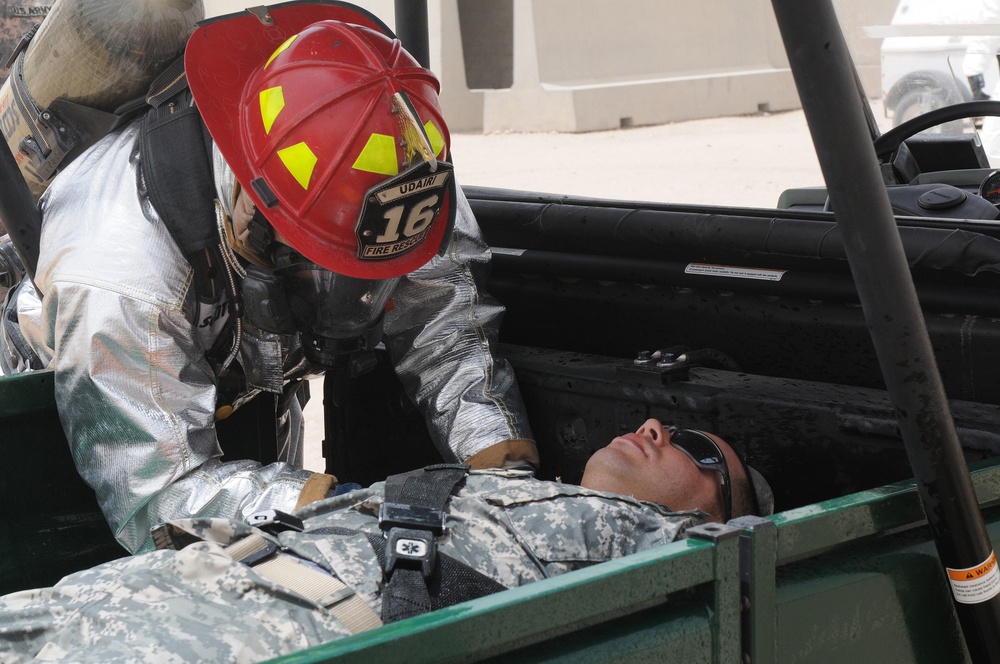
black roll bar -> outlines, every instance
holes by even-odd
[[[9,236],[27,272],[28,277],[33,279],[35,274],[39,257],[39,244],[41,229],[41,213],[13,156],[6,146],[0,146],[0,216]]]
[[[430,69],[427,4],[426,0],[394,0],[395,31],[403,46],[424,67]]]
[[[831,1],[771,0],[838,224],[842,226],[847,257],[857,288],[921,498],[943,566],[952,569],[978,568],[995,558],[975,496],[911,279],[860,101],[851,58]],[[1000,662],[1000,595],[977,603],[954,602],[970,655],[975,662]]]

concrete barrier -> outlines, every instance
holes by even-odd
[[[797,108],[799,104],[769,0],[761,0],[583,0],[428,0],[431,67],[442,81],[441,101],[452,131],[540,131],[581,132]],[[888,24],[897,0],[834,0],[866,89],[874,96],[879,92],[879,42],[861,38],[862,26]],[[393,0],[360,0],[356,2],[393,26]],[[204,0],[209,15],[238,11],[247,4],[242,0]]]

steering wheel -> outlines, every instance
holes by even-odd
[[[878,159],[884,162],[895,153],[905,140],[922,131],[947,122],[983,116],[1000,116],[1000,101],[990,100],[957,103],[933,110],[902,123],[878,137],[873,143]]]

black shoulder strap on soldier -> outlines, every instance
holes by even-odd
[[[456,464],[440,464],[387,478],[385,496],[379,517],[379,525],[385,536],[382,559],[385,583],[382,595],[382,621],[389,623],[463,601],[487,595],[505,589],[498,582],[445,555],[438,555],[436,540],[444,532],[446,507],[452,493],[464,480],[469,470],[468,466]]]

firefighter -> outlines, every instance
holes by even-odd
[[[5,312],[0,361],[7,371],[54,367],[57,405],[78,471],[93,489],[118,540],[132,553],[151,547],[150,528],[168,519],[188,516],[239,517],[264,509],[292,510],[337,491],[336,477],[301,469],[302,421],[297,385],[384,341],[407,393],[423,412],[431,434],[443,458],[480,467],[537,463],[537,455],[512,369],[492,353],[503,308],[477,285],[477,274],[491,257],[450,165],[450,135],[437,101],[438,81],[406,52],[378,19],[351,6],[289,3],[204,24],[189,39],[184,62],[191,92],[212,140],[205,161],[216,208],[208,211],[219,254],[209,275],[192,266],[168,227],[169,215],[151,202],[154,191],[173,199],[193,177],[181,155],[200,157],[189,145],[147,147],[146,120],[135,120],[105,137],[60,172],[42,197],[41,253],[33,280],[23,280]],[[266,465],[250,461],[223,462],[215,425],[260,393],[273,394],[279,406],[280,461]],[[181,109],[163,104],[167,124]]]

